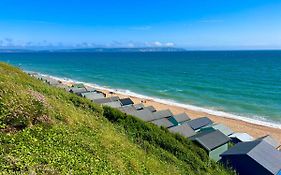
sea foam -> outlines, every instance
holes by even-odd
[[[113,89],[109,87],[107,87],[101,86],[97,84],[80,81],[74,80],[72,79],[59,77],[45,74],[37,73],[43,76],[47,76],[54,79],[64,82],[75,83],[82,83],[86,85],[97,89],[104,90],[117,93],[118,94],[135,97],[140,98],[146,100],[151,100],[160,103],[178,107],[199,112],[202,112],[211,115],[232,119],[239,120],[250,123],[258,125],[281,129],[281,123],[274,123],[270,121],[266,121],[265,117],[259,116],[245,116],[239,115],[217,110],[206,108],[195,106],[193,105],[180,103],[173,100],[168,99],[164,99],[153,97],[148,96],[136,93],[129,90],[123,89]]]

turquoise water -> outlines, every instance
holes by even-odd
[[[0,54],[0,60],[18,66],[26,70],[35,71],[55,76],[68,78],[80,81],[98,84],[98,85],[113,89],[121,89],[151,97],[179,103],[183,104],[187,104],[217,111],[223,111],[229,113],[263,121],[269,121],[276,124],[281,124],[281,51],[223,51],[201,52],[158,53],[20,53]]]

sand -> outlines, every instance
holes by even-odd
[[[106,94],[106,97],[115,96],[119,96],[120,98],[124,98],[128,97],[132,99],[135,104],[142,103],[146,106],[154,106],[156,110],[160,110],[169,109],[174,113],[172,114],[177,114],[185,112],[192,119],[200,117],[208,117],[213,121],[216,123],[220,123],[225,125],[231,128],[233,131],[238,132],[244,132],[249,134],[255,138],[258,138],[266,135],[270,135],[275,139],[281,143],[281,129],[265,126],[243,121],[242,120],[229,118],[224,117],[215,115],[211,115],[207,113],[188,109],[176,106],[166,104],[154,101],[150,99],[143,99],[133,96],[128,95],[120,94],[117,92],[112,92],[107,90],[95,88],[98,90]],[[70,86],[75,82],[64,81],[60,81],[64,84]]]
[[[247,133],[256,138],[261,137],[266,135],[270,135],[274,138],[281,143],[281,129],[273,128],[261,125],[259,125],[243,121],[240,120],[227,118],[219,116],[212,115],[202,112],[195,111],[176,106],[170,105],[165,104],[153,101],[153,100],[137,98],[137,97],[127,95],[119,94],[115,92],[110,92],[106,90],[99,90],[106,94],[107,97],[114,96],[118,96],[121,98],[129,97],[132,99],[135,104],[143,102],[145,106],[150,106],[150,105],[154,106],[157,110],[169,109],[175,114],[183,113],[183,112],[187,113],[189,117],[193,119],[196,118],[205,116],[210,118],[210,119],[216,123],[221,123],[231,128],[233,131],[238,132],[243,132]]]

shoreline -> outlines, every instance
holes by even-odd
[[[116,95],[122,98],[129,97],[133,100],[135,104],[140,103],[144,101],[144,105],[147,106],[152,105],[158,110],[169,109],[175,114],[184,112],[188,114],[188,115],[192,119],[204,116],[208,117],[216,123],[221,123],[229,127],[236,132],[245,132],[251,135],[256,138],[261,137],[265,135],[270,135],[281,143],[281,125],[249,118],[235,115],[220,111],[216,111],[195,106],[183,104],[175,102],[162,99],[158,99],[138,94],[134,93],[130,91],[124,91],[116,89],[112,89],[104,87],[90,83],[83,82],[70,79],[53,76],[36,72],[41,75],[48,76],[55,79],[60,81],[64,84],[70,85],[74,83],[82,83],[86,85],[94,88],[106,94],[107,97]]]

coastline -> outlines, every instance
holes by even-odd
[[[105,93],[107,97],[116,95],[122,98],[129,97],[133,100],[135,104],[143,102],[145,106],[150,106],[150,105],[154,106],[158,110],[169,109],[175,114],[184,112],[188,114],[192,119],[204,116],[208,117],[216,123],[221,123],[229,127],[236,132],[245,132],[251,135],[256,138],[261,137],[265,135],[270,135],[281,143],[281,125],[268,122],[260,121],[256,119],[251,119],[246,117],[233,115],[225,112],[219,111],[215,111],[199,107],[172,102],[160,99],[156,99],[138,94],[130,92],[115,89],[111,89],[93,84],[69,79],[56,77],[50,75],[42,74],[40,75],[48,76],[55,79],[60,81],[64,84],[71,85],[74,83],[82,83],[86,85],[94,88]]]

